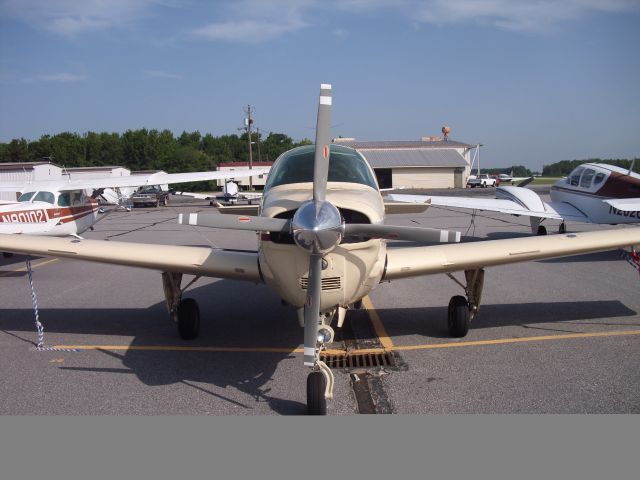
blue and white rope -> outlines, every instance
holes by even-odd
[[[26,264],[28,273],[28,277],[31,289],[32,295],[32,300],[34,311],[35,317],[35,321],[37,333],[37,343],[36,348],[40,349],[44,347],[44,329],[39,319],[38,305],[37,301],[37,297],[33,283],[31,262],[30,258],[26,258]]]

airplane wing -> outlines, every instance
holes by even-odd
[[[214,171],[179,173],[155,173],[147,175],[134,175],[122,177],[109,177],[90,179],[72,179],[68,181],[54,180],[31,183],[9,184],[3,183],[0,187],[0,191],[7,191],[11,192],[20,191],[56,189],[60,191],[123,187],[134,187],[150,185],[160,185],[178,183],[203,181],[246,177],[267,174],[268,168],[255,168],[224,171]]]
[[[184,196],[197,199],[204,200],[216,199],[216,194],[214,193],[208,194],[204,194],[189,192],[180,191],[176,191],[172,193],[173,195]]]
[[[221,249],[215,249],[204,247],[150,244],[83,239],[74,239],[39,236],[0,234],[0,251],[33,255],[58,257],[145,268],[168,272],[182,273],[220,278],[236,279],[257,282],[262,282],[258,267],[258,253],[254,251],[245,251]]]
[[[423,275],[446,273],[535,260],[629,247],[640,244],[640,228],[634,227],[614,230],[595,231],[547,236],[529,237],[440,245],[413,247],[388,247],[386,270],[382,280],[391,280]]]
[[[625,198],[623,199],[614,199],[602,200],[606,203],[618,210],[626,212],[629,211],[640,211],[640,198]]]
[[[474,210],[481,210],[492,211],[515,215],[521,215],[555,219],[561,220],[563,218],[554,208],[547,208],[543,211],[537,211],[531,210],[511,200],[503,199],[480,197],[431,196],[396,194],[390,194],[385,197],[398,202],[419,203],[424,203],[430,201],[431,205],[436,206],[442,206]],[[550,205],[545,203],[545,208]],[[584,220],[585,215],[581,215]]]
[[[430,200],[431,205],[458,208],[470,210],[492,211],[501,213],[570,221],[589,222],[588,217],[582,212],[566,202],[545,202],[539,201],[540,209],[530,209],[522,204],[508,198],[466,197],[444,196],[430,196],[395,194],[389,194],[386,198],[402,202],[423,203]],[[511,194],[517,187],[507,187],[500,190],[503,194],[515,199],[517,196]]]

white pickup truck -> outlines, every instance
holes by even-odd
[[[491,178],[488,174],[481,174],[474,177],[476,178],[470,178],[467,182],[467,186],[473,188],[477,186],[483,188],[491,186],[491,187],[495,187],[497,182],[495,178]]]

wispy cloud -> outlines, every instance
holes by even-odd
[[[555,28],[562,23],[575,20],[589,13],[616,13],[638,9],[640,5],[636,0],[565,0],[561,1],[549,0],[429,0],[410,2],[405,4],[414,14],[414,19],[420,22],[443,25],[452,24],[475,23],[494,26],[503,29],[519,31],[539,32]]]
[[[144,72],[148,77],[154,78],[158,78],[171,79],[180,80],[184,78],[183,75],[179,74],[155,70],[148,70]]]
[[[70,37],[89,31],[109,28],[114,26],[126,24],[138,18],[153,4],[166,3],[161,0],[3,0],[0,4],[0,11],[3,15],[21,20],[37,28]]]
[[[0,0],[0,12],[3,16],[20,20],[40,29],[71,37],[87,32],[112,28],[148,20],[154,8],[160,6],[183,7],[188,16],[196,16],[203,19],[201,24],[185,28],[188,37],[214,41],[255,44],[270,41],[307,28],[322,25],[324,21],[338,19],[346,24],[364,16],[385,14],[403,17],[415,28],[421,25],[480,24],[508,30],[536,32],[548,30],[591,13],[617,13],[640,9],[639,0],[376,0],[229,0],[212,3],[189,0]],[[176,32],[165,32],[168,37],[183,38],[185,29],[176,25]],[[344,32],[336,24],[333,32]],[[333,34],[338,38],[342,38],[341,34]]]
[[[24,80],[29,83],[38,82],[53,82],[66,83],[85,81],[90,77],[88,75],[80,74],[76,74],[64,72],[60,72],[58,73],[42,74],[30,77]]]
[[[223,41],[247,43],[258,43],[272,40],[285,34],[302,29],[309,25],[303,18],[306,10],[317,2],[310,0],[269,0],[265,1],[253,0],[244,0],[235,2],[228,6],[228,14],[223,21],[218,21],[196,28],[191,31],[192,36],[214,41]]]

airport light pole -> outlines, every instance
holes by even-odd
[[[251,132],[251,128],[253,121],[251,117],[251,106],[247,104],[247,108],[245,112],[247,114],[247,118],[245,120],[248,139],[249,163],[249,169],[252,169],[252,147]],[[249,190],[252,191],[253,189],[252,178],[250,175],[249,180]]]

